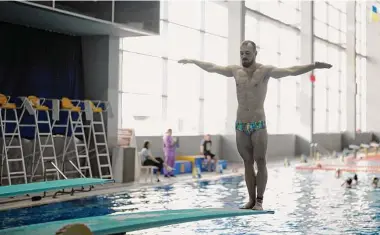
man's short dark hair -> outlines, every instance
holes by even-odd
[[[242,46],[248,46],[250,43],[252,46],[254,51],[256,51],[256,45],[253,41],[247,40],[246,40],[242,42],[241,45]]]

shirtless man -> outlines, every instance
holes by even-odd
[[[283,68],[277,68],[273,66],[260,64],[256,62],[256,58],[257,52],[255,43],[251,41],[243,41],[240,47],[241,66],[237,65],[232,65],[224,67],[210,63],[188,59],[184,59],[177,62],[184,64],[194,64],[206,71],[212,73],[216,73],[228,77],[234,77],[236,82],[238,106],[236,125],[235,123],[237,149],[244,162],[245,170],[245,178],[250,200],[242,209],[249,209],[262,210],[263,197],[267,182],[266,152],[267,148],[267,140],[268,136],[266,128],[266,119],[264,109],[264,103],[266,96],[268,81],[270,77],[278,79],[283,77],[300,75],[316,69],[332,68],[332,65],[325,63],[317,62],[313,64]],[[255,175],[254,168],[254,162],[256,162],[257,168],[257,175]],[[257,198],[256,195],[256,186],[257,188]]]

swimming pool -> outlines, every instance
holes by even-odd
[[[158,235],[181,234],[211,234],[216,235],[271,234],[379,234],[380,228],[380,190],[371,188],[368,182],[370,181],[369,175],[359,174],[359,180],[363,181],[357,188],[347,189],[341,187],[342,179],[338,180],[333,177],[334,172],[296,172],[290,168],[269,169],[269,180],[265,197],[265,209],[273,209],[277,212],[273,215],[263,215],[220,219],[181,224],[128,233],[132,235],[154,234]],[[0,212],[0,229],[29,224],[82,217],[104,215],[113,213],[171,209],[209,207],[227,207],[236,208],[247,200],[245,184],[242,176],[222,178],[218,180],[183,183],[176,183],[160,187],[154,187],[104,196],[99,196],[58,203],[31,208],[17,209],[4,212]]]

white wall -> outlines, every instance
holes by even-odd
[[[369,22],[367,25],[367,57],[368,55],[367,64],[367,117],[367,129],[376,133],[380,133],[380,69],[380,22]],[[367,4],[368,12],[374,3],[368,2]],[[378,9],[380,8],[380,4],[377,4]]]

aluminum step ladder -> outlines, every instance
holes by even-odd
[[[91,153],[94,152],[97,161],[99,176],[102,179],[113,179],[113,175],[107,139],[106,130],[104,123],[103,113],[105,113],[110,108],[109,102],[99,101],[95,101],[85,100],[84,104],[85,106],[85,110],[86,124],[85,126],[88,130],[88,148]]]
[[[83,172],[88,170],[90,179],[92,177],[92,173],[87,142],[85,134],[84,129],[81,112],[78,113],[78,118],[74,120],[73,117],[73,112],[69,110],[69,119],[70,127],[72,131],[72,135],[69,142],[68,141],[68,145],[72,139],[73,140],[77,162],[77,167]],[[77,139],[82,139],[84,143],[77,143],[75,140],[76,137],[81,137]],[[84,162],[81,160],[84,159]]]
[[[103,112],[94,112],[94,120],[91,121],[91,126],[92,138],[94,142],[95,151],[96,155],[97,163],[98,165],[99,175],[101,179],[113,179],[112,169],[111,165],[109,152],[107,139],[106,132],[104,124]],[[98,117],[96,121],[95,116],[99,116]]]
[[[2,181],[4,161],[6,162],[7,177],[9,185],[12,185],[12,180],[21,180],[25,185],[27,182],[27,178],[25,166],[24,155],[18,117],[16,104],[8,103],[9,98],[5,97],[4,95],[0,94],[0,116],[1,130],[3,142],[2,157],[2,163],[0,176],[1,178],[0,182],[2,185]],[[14,152],[18,152],[16,156],[12,156],[9,151]],[[13,130],[8,132],[8,127],[14,125]],[[9,111],[13,113],[13,117],[9,117]],[[17,168],[13,165],[17,163]]]
[[[30,181],[32,182],[34,178],[36,172],[39,166],[40,161],[41,163],[42,170],[45,180],[47,175],[55,174],[56,179],[60,179],[60,174],[51,162],[58,166],[56,151],[51,120],[49,113],[49,108],[43,105],[43,99],[41,105],[39,99],[35,97],[28,97],[29,102],[26,102],[26,108],[28,109],[32,108],[34,112],[34,116],[36,125],[35,127],[35,131],[34,152],[38,143],[39,151],[39,158],[36,164],[31,177]],[[48,128],[46,131],[43,131],[43,126]],[[46,137],[45,141],[41,140]],[[46,153],[48,151],[51,153]],[[45,117],[41,116],[44,115]]]

